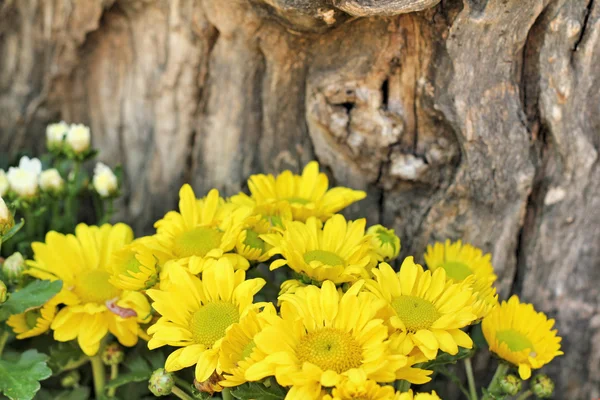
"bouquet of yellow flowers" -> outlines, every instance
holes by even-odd
[[[0,353],[9,339],[12,349],[0,358],[0,391],[12,399],[33,398],[45,378],[53,382],[39,392],[47,396],[92,396],[86,382],[93,382],[95,398],[135,398],[170,395],[183,399],[354,399],[377,400],[440,399],[449,383],[457,386],[468,400],[549,397],[553,390],[552,381],[545,375],[530,376],[562,353],[554,322],[514,296],[499,304],[495,286],[496,278],[489,254],[459,240],[429,245],[420,266],[412,255],[398,261],[402,243],[393,230],[380,225],[367,226],[366,219],[349,220],[339,212],[367,196],[364,192],[331,185],[315,161],[307,164],[300,176],[286,170],[278,175],[252,175],[248,181],[249,192],[225,198],[215,189],[199,197],[187,183],[179,191],[179,206],[156,222],[153,235],[136,238],[129,225],[104,223],[112,216],[112,207],[100,203],[118,196],[118,183],[107,166],[97,167],[94,179],[78,178],[81,163],[94,154],[79,142],[68,144],[64,138],[48,141],[56,157],[69,161],[75,175],[66,185],[59,172],[48,201],[43,199],[36,188],[29,197],[11,188],[12,209],[0,201],[0,240],[5,241],[16,234],[14,213],[22,209],[26,225],[36,226],[37,204],[51,205],[44,227],[50,227],[44,237],[36,237],[35,229],[20,242],[31,243],[29,255],[5,259],[2,268]],[[74,224],[73,197],[81,196],[83,188],[91,189],[99,207],[96,225]],[[476,381],[470,358],[486,348],[496,356],[497,371],[489,383]],[[12,338],[31,340],[25,347]],[[53,130],[83,129],[53,126]]]

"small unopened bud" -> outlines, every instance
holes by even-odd
[[[39,181],[39,185],[42,191],[49,192],[59,193],[63,189],[64,185],[64,181],[57,169],[52,168],[44,171],[40,174]]]
[[[0,236],[6,234],[14,225],[14,218],[12,214],[8,208],[2,197],[0,195]]]
[[[547,375],[541,374],[535,376],[532,380],[530,385],[531,389],[535,396],[541,399],[549,398],[553,395],[554,389],[554,383]]]
[[[15,252],[5,260],[2,266],[3,277],[12,283],[16,283],[19,282],[23,275],[23,273],[26,267],[24,258],[21,253]]]
[[[69,129],[66,135],[66,143],[75,154],[80,154],[85,152],[90,148],[91,136],[89,127],[82,124],[72,124]]]
[[[148,388],[156,397],[162,396],[169,395],[173,388],[175,383],[172,374],[168,372],[161,367],[153,372],[149,380],[149,384]]]
[[[72,388],[78,386],[81,378],[80,373],[76,370],[71,370],[62,377],[60,382],[61,382],[62,387],[67,388]]]
[[[381,225],[374,225],[367,230],[367,234],[372,235],[371,244],[375,252],[381,260],[389,261],[395,259],[398,255],[401,247],[399,238],[393,229],[388,229]]]
[[[500,382],[500,386],[504,394],[512,396],[516,395],[521,391],[522,381],[516,376],[511,374],[502,378]]]
[[[7,176],[11,189],[20,197],[27,198],[36,196],[38,191],[38,180],[42,169],[42,165],[40,160],[36,158],[30,158],[25,156],[20,159],[19,167],[10,167]]]
[[[110,197],[116,193],[118,188],[118,180],[116,176],[110,168],[106,165],[100,162],[96,166],[94,170],[94,174],[92,182],[94,188],[99,195],[104,198]]]
[[[124,357],[124,352],[122,347],[116,341],[105,346],[101,356],[103,363],[108,366],[113,365],[118,365],[123,361]]]
[[[5,171],[1,169],[0,170],[0,197],[5,196],[8,191],[10,187],[10,183],[9,182]]]
[[[208,393],[212,396],[216,392],[222,392],[223,388],[218,382],[222,381],[224,378],[215,371],[206,381],[200,382],[194,379],[194,386],[199,392]]]
[[[0,279],[0,304],[2,304],[6,301],[8,296],[8,292],[6,284],[2,281]]]
[[[63,142],[69,130],[69,126],[66,122],[62,121],[60,123],[56,123],[48,125],[46,129],[46,141],[48,149],[52,151],[55,150],[59,150],[63,147]]]

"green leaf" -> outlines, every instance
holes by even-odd
[[[90,398],[90,388],[84,386],[82,387],[78,387],[72,390],[66,390],[57,395],[53,400],[86,400]]]
[[[71,341],[67,342],[56,342],[50,346],[50,359],[48,364],[53,371],[54,375],[77,368],[89,361],[89,359],[81,350],[76,341]]]
[[[10,230],[3,235],[2,234],[1,239],[2,243],[6,242],[10,239],[23,227],[25,222],[24,219],[21,219],[20,222],[16,223]]]
[[[40,388],[39,381],[43,380],[51,376],[52,372],[46,363],[48,358],[45,354],[39,353],[35,350],[27,350],[18,357],[13,360],[0,360],[0,392],[3,392],[8,398],[21,400],[26,399],[32,399]]]
[[[105,387],[110,388],[116,388],[129,383],[134,382],[138,382],[147,381],[151,378],[152,371],[148,372],[143,372],[140,371],[136,372],[132,372],[121,374],[116,378],[107,383]]]
[[[286,390],[271,379],[267,379],[264,383],[254,382],[249,382],[239,386],[232,390],[231,394],[236,398],[242,400],[251,400],[255,399],[268,400],[281,400],[285,398],[286,394]]]
[[[473,356],[476,351],[474,347],[473,349],[459,348],[459,352],[455,355],[451,355],[447,353],[443,352],[439,352],[437,358],[434,360],[429,361],[418,367],[420,368],[430,370],[435,368],[436,366],[450,364],[455,364],[457,361],[465,359]]]
[[[478,349],[484,349],[489,347],[487,342],[483,334],[481,323],[478,324],[472,327],[471,331],[471,335],[470,335],[475,345]]]
[[[11,294],[9,298],[0,308],[0,321],[6,320],[10,315],[22,313],[29,309],[39,307],[43,305],[60,291],[62,287],[62,281],[58,280],[56,281],[36,280],[17,292]]]

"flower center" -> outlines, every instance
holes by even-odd
[[[530,340],[526,336],[519,332],[515,330],[511,329],[499,331],[496,334],[497,339],[501,342],[506,343],[509,349],[513,352],[517,352],[529,349],[534,352],[534,347]]]
[[[175,240],[174,249],[175,254],[181,257],[186,257],[197,256],[204,257],[209,251],[219,247],[220,246],[223,233],[214,228],[204,227],[198,227],[182,234]]]
[[[110,274],[106,271],[97,269],[89,271],[78,276],[75,281],[73,292],[84,302],[104,303],[108,300],[114,299],[120,295],[121,291],[110,283],[109,282]]]
[[[250,342],[245,345],[242,352],[240,357],[240,361],[244,360],[249,357],[256,346],[254,340],[251,340]]]
[[[336,254],[332,252],[324,250],[313,250],[305,253],[304,255],[304,259],[306,263],[310,264],[311,261],[318,261],[326,265],[332,266],[345,265],[345,261],[340,257]]]
[[[298,204],[305,205],[311,202],[312,201],[299,197],[289,197],[284,200],[287,200],[289,203],[294,204]]]
[[[461,262],[453,261],[447,261],[442,266],[446,272],[447,277],[452,279],[456,281],[462,281],[473,273],[471,269],[465,264]]]
[[[263,240],[259,238],[259,234],[253,230],[247,229],[246,232],[246,237],[244,241],[244,244],[254,249],[260,249],[263,253],[265,250],[265,243]]]
[[[113,266],[114,270],[117,274],[130,275],[132,273],[136,273],[140,272],[140,263],[135,256],[134,252],[130,250],[127,250],[123,253],[124,257],[120,261]]]
[[[406,327],[408,331],[415,332],[422,329],[428,329],[435,321],[441,317],[441,315],[432,303],[419,297],[413,296],[403,295],[393,299],[391,305],[400,319]]]
[[[360,344],[348,333],[332,328],[324,328],[317,331],[309,333],[303,337],[297,345],[296,350],[298,357],[301,362],[309,362],[321,368],[323,371],[332,370],[338,373],[342,373],[350,369],[359,367],[362,363],[362,350]]]
[[[283,223],[281,217],[276,215],[266,215],[262,217],[265,220],[272,226],[283,228]]]
[[[42,315],[41,314],[39,310],[29,310],[31,311],[26,311],[24,315],[26,324],[29,329],[32,329],[36,327],[38,318]]]
[[[212,302],[206,304],[193,314],[189,324],[189,328],[192,333],[192,336],[195,342],[210,347],[218,340],[225,336],[226,329],[233,324],[239,322],[239,312],[237,308],[234,304],[227,302]]]

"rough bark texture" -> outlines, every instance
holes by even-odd
[[[366,190],[370,196],[348,212],[395,227],[403,239],[403,255],[415,254],[419,260],[426,244],[436,239],[461,238],[492,252],[503,296],[515,292],[557,318],[566,354],[549,368],[557,382],[557,398],[584,399],[600,396],[600,175],[598,157],[600,133],[600,0],[226,0],[0,0],[0,148],[3,153],[42,144],[45,124],[62,119],[90,124],[105,161],[122,163],[127,177],[122,217],[141,232],[149,230],[153,221],[175,206],[178,187],[189,180],[199,193],[216,186],[228,195],[243,188],[248,175],[261,171],[299,170],[307,161],[317,158],[336,183]]]

